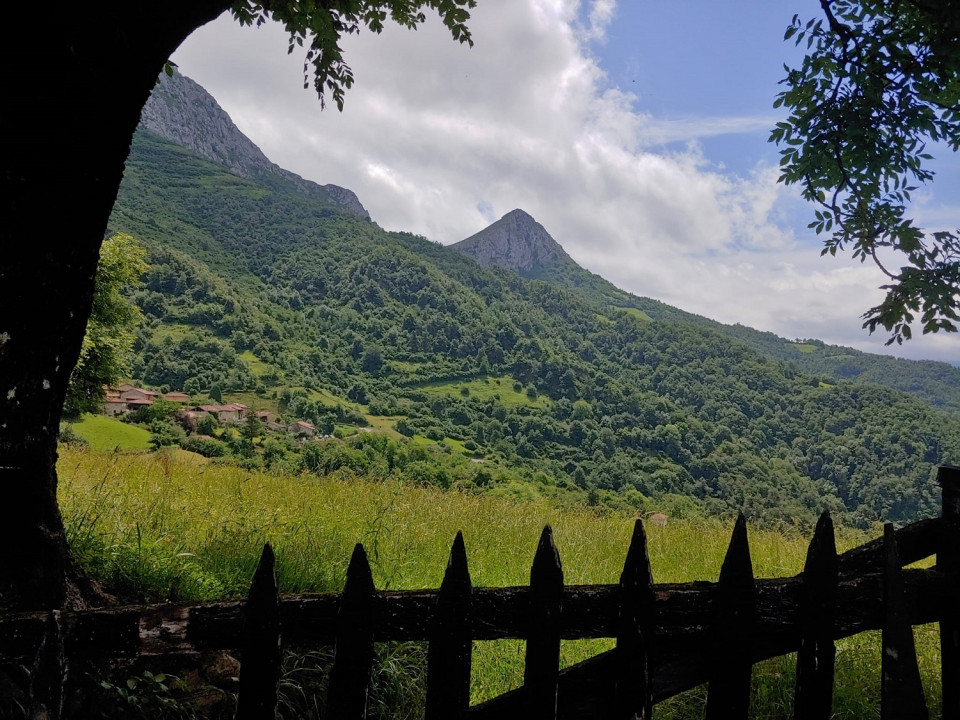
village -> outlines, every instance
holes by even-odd
[[[182,392],[170,392],[164,393],[137,387],[128,383],[121,383],[117,388],[106,387],[102,413],[109,417],[118,418],[151,405],[160,398],[169,403],[179,406],[178,416],[182,418],[186,425],[195,429],[199,418],[206,414],[213,416],[222,425],[238,425],[244,423],[251,416],[250,407],[241,403],[231,403],[220,405],[191,405],[190,396]],[[255,411],[251,414],[270,431],[287,433],[301,440],[316,439],[330,439],[330,435],[321,435],[312,423],[302,420],[284,423],[276,413],[268,411]]]

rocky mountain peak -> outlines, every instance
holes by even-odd
[[[550,235],[543,226],[522,209],[515,209],[480,232],[451,246],[460,252],[473,258],[484,267],[495,266],[513,270],[524,276],[536,276],[543,269],[559,265],[576,264]]]
[[[240,131],[228,115],[205,89],[189,78],[175,71],[172,77],[162,73],[141,115],[140,127],[195,152],[203,157],[226,167],[236,175],[252,179],[263,179],[271,175],[292,182],[300,191],[332,202],[368,220],[370,215],[351,190],[334,185],[319,185],[283,169],[271,162],[255,144]]]

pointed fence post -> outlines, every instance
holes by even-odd
[[[884,554],[885,558],[884,587],[885,618],[882,630],[881,689],[881,720],[900,720],[907,717],[913,720],[925,720],[928,716],[917,660],[912,629],[905,600],[902,571],[892,523],[885,523],[884,528]]]
[[[560,628],[563,588],[563,573],[559,555],[554,543],[552,529],[548,524],[542,532],[531,570],[529,592],[529,610],[524,677],[526,712],[524,716],[527,720],[555,720],[557,711],[557,701],[560,649]]]
[[[745,516],[739,513],[721,570],[716,591],[713,669],[709,681],[706,714],[707,720],[736,720],[748,717],[752,668],[751,653],[752,636],[756,617],[756,592],[748,541]]]
[[[797,720],[829,720],[831,713],[835,666],[834,627],[839,566],[832,520],[828,511],[824,511],[818,521],[814,535],[809,546],[804,569],[799,608],[801,640],[797,657],[794,708],[793,717]]]
[[[274,720],[277,704],[281,657],[281,637],[278,587],[275,572],[275,557],[270,543],[264,545],[261,557],[253,578],[244,610],[243,641],[240,660],[239,687],[236,716],[237,720]]]
[[[960,467],[945,465],[938,468],[938,482],[942,489],[942,530],[937,557],[937,569],[948,577],[951,581],[943,606],[944,610],[940,622],[942,691],[942,720],[960,720],[960,618],[958,614],[960,610]]]
[[[612,717],[618,720],[651,720],[653,702],[650,660],[655,621],[655,599],[645,531],[641,520],[637,518],[620,581],[620,593],[615,668],[616,675]]]
[[[427,686],[425,716],[426,720],[457,720],[465,717],[469,708],[472,653],[472,587],[462,533],[458,531],[451,550],[447,567],[438,596],[436,609],[430,632],[427,662]]]
[[[358,543],[355,547],[347,572],[347,577],[337,617],[334,663],[330,673],[325,716],[326,720],[361,720],[366,717],[366,707],[373,657],[373,642],[375,589],[369,564],[363,546]]]

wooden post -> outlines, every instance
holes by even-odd
[[[374,602],[376,593],[369,564],[363,546],[358,543],[355,547],[347,572],[347,577],[337,616],[334,664],[330,673],[325,716],[326,720],[361,720],[366,717],[366,707],[373,655]]]
[[[886,522],[884,529],[885,566],[884,585],[885,621],[882,629],[881,690],[881,720],[900,720],[907,717],[913,720],[925,720],[928,716],[916,655],[913,635],[905,600],[901,566],[892,524]]]
[[[706,720],[735,720],[748,718],[752,669],[751,652],[752,637],[756,614],[756,592],[748,541],[745,516],[739,513],[729,547],[722,566],[716,591],[713,667],[709,684],[706,711]]]
[[[447,568],[439,591],[434,618],[430,628],[425,720],[457,720],[465,717],[469,708],[472,653],[472,587],[462,533],[458,531],[451,550]]]
[[[529,609],[524,678],[524,684],[526,711],[525,716],[529,720],[555,720],[557,711],[557,700],[560,650],[560,624],[564,581],[560,558],[554,543],[552,529],[548,524],[542,532],[531,570],[529,592]]]
[[[650,663],[651,645],[654,634],[655,614],[655,599],[645,531],[641,520],[637,518],[620,581],[617,639],[614,663],[616,674],[612,717],[618,720],[650,720],[652,716],[653,700]]]
[[[799,609],[801,638],[797,659],[793,718],[797,720],[829,720],[831,713],[835,665],[835,645],[833,637],[839,564],[836,549],[833,523],[828,511],[824,511],[818,521],[814,535],[809,546],[804,569]]]
[[[940,622],[942,689],[942,720],[960,720],[960,614],[960,537],[960,467],[945,465],[938,468],[938,482],[942,489],[942,529],[937,556],[937,569],[952,580],[951,587],[946,596]]]
[[[244,609],[243,640],[240,660],[239,687],[236,716],[237,720],[274,720],[278,697],[277,688],[280,673],[281,653],[281,637],[278,587],[275,572],[275,556],[269,543],[264,546],[260,560],[254,575]]]

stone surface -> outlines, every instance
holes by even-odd
[[[370,220],[369,214],[352,190],[330,184],[322,186],[283,169],[271,162],[255,144],[241,132],[212,96],[197,83],[175,71],[173,76],[162,74],[141,115],[140,127],[195,152],[212,161],[225,166],[232,172],[242,177],[261,180],[272,175],[292,183],[303,193],[336,204],[357,215]]]
[[[541,269],[556,265],[576,264],[563,249],[535,219],[521,209],[515,209],[482,231],[452,246],[460,252],[473,258],[484,267],[495,266],[513,270],[523,275],[530,275]]]

